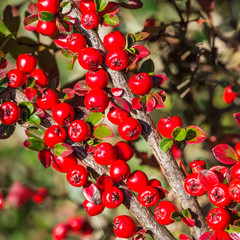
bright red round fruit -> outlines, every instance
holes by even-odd
[[[112,32],[106,35],[103,40],[104,45],[107,50],[110,51],[117,48],[124,49],[126,44],[126,40],[124,35],[119,31],[114,31],[116,32]]]
[[[94,0],[81,0],[79,4],[79,7],[82,13],[92,10],[92,11],[96,11],[96,7],[95,2]]]
[[[89,125],[85,121],[81,120],[74,120],[70,125],[68,129],[68,134],[70,138],[73,142],[82,142],[86,140],[90,137],[91,133],[91,129]]]
[[[53,230],[52,235],[53,239],[56,240],[61,240],[65,239],[69,230],[69,228],[68,224],[62,223],[60,223],[56,225]]]
[[[44,140],[46,145],[49,147],[53,148],[57,143],[64,142],[66,138],[66,131],[61,126],[57,125],[51,125],[46,131],[44,135]]]
[[[168,138],[173,138],[172,135],[173,130],[178,127],[183,127],[183,123],[180,117],[176,116],[172,116],[174,117],[165,117],[160,119],[157,126],[159,132],[163,137]]]
[[[102,195],[102,202],[105,207],[110,208],[115,208],[119,206],[123,201],[124,197],[122,192],[119,188],[115,187],[110,188],[106,189],[105,190]]]
[[[216,232],[217,238],[217,240],[232,240],[232,239],[227,232],[223,231],[218,231]]]
[[[123,120],[131,116],[130,115],[127,111],[125,111],[121,110],[114,107],[112,107],[108,113],[107,116],[108,120],[112,123],[118,125],[123,122]]]
[[[206,165],[205,161],[201,160],[195,160],[189,163],[190,170],[191,168],[192,173],[197,173],[203,170],[204,169],[206,169]]]
[[[36,102],[39,108],[46,110],[49,110],[56,106],[58,103],[58,96],[57,92],[51,89],[47,89],[42,92],[44,93],[39,94],[37,97]]]
[[[22,87],[25,83],[27,79],[26,76],[26,74],[18,69],[16,69],[9,71],[7,74],[8,82],[10,87],[15,88]]]
[[[78,61],[81,67],[87,70],[97,70],[98,68],[102,63],[102,56],[100,52],[96,49],[91,47],[87,47],[80,52],[78,56]]]
[[[149,186],[145,186],[147,187],[143,187],[142,189],[138,194],[138,200],[140,204],[146,207],[151,207],[155,205],[156,205],[160,198],[159,193],[159,192],[155,187]]]
[[[235,146],[235,150],[239,159],[240,159],[240,142],[238,142]]]
[[[60,125],[64,126],[71,122],[74,118],[75,114],[73,107],[70,104],[66,103],[60,103],[56,105],[55,105],[52,111],[52,116],[55,122]]]
[[[214,208],[208,213],[207,217],[207,221],[208,225],[212,230],[217,231],[223,231],[230,223],[230,215],[228,211],[226,209],[222,208]]]
[[[102,213],[105,208],[106,207],[102,204],[94,204],[94,203],[87,200],[85,200],[82,205],[83,205],[83,206],[85,210],[88,214],[90,216],[94,216],[99,214]]]
[[[229,185],[229,193],[232,199],[237,202],[240,203],[240,179],[236,179],[232,181]]]
[[[86,78],[86,82],[88,86],[92,89],[101,88],[106,88],[109,82],[109,78],[108,73],[103,69],[101,68],[94,71],[88,71],[85,78]]]
[[[140,136],[142,131],[142,127],[139,121],[134,118],[125,118],[118,126],[118,130],[119,134],[123,139],[127,141],[131,141],[135,140]]]
[[[47,76],[42,69],[35,69],[35,70],[31,72],[30,77],[34,78],[35,80],[36,85],[37,85],[43,88],[47,87],[49,83],[49,80]]]
[[[158,223],[162,225],[168,225],[174,222],[174,221],[175,220],[171,219],[171,215],[174,211],[178,211],[178,208],[172,202],[168,201],[161,201],[156,207],[154,213],[155,218]]]
[[[0,210],[3,209],[4,205],[4,200],[2,194],[0,194]]]
[[[153,81],[149,74],[143,72],[143,73],[136,74],[132,76],[129,80],[129,86],[133,93],[138,94],[136,95],[141,95],[148,94],[151,90],[153,86]]]
[[[132,149],[128,144],[129,143],[127,143],[123,141],[119,141],[121,142],[117,142],[114,146],[115,149],[117,153],[117,159],[122,159],[120,160],[128,161],[133,157],[134,153]]]
[[[116,236],[120,238],[128,238],[132,237],[136,234],[137,230],[137,226],[134,220],[130,217],[126,215],[119,215],[121,216],[117,216],[114,220],[114,223],[113,230]]]
[[[115,161],[117,157],[117,154],[114,148],[110,143],[104,142],[99,144],[94,148],[94,152],[93,155],[94,159],[98,164],[103,165],[109,165]]]
[[[223,97],[223,101],[227,104],[229,104],[233,102],[238,95],[237,93],[233,91],[231,86],[227,86],[224,90]]]
[[[133,172],[132,172],[127,180],[126,185],[132,190],[136,192],[140,192],[143,188],[144,187],[148,186],[148,184],[149,184],[147,175],[144,172],[137,170]]]
[[[196,196],[200,196],[204,195],[207,191],[200,183],[198,179],[198,173],[191,173],[185,178],[184,185],[185,191],[190,194]]]
[[[233,179],[240,179],[240,162],[236,162],[233,166],[231,170],[231,174]]]
[[[110,51],[109,51],[106,57],[106,63],[109,68],[113,70],[119,71],[125,69],[129,64],[129,56],[128,54],[125,50],[121,49],[115,49]]]
[[[37,59],[31,54],[21,54],[17,57],[17,61],[16,64],[17,64],[17,68],[21,71],[25,73],[31,73],[36,67],[37,63]]]
[[[67,222],[70,228],[73,232],[80,232],[82,230],[83,224],[85,220],[83,217],[73,217],[69,218]]]
[[[59,0],[38,0],[37,3],[37,7],[39,11],[39,12],[46,11],[52,13],[54,15],[56,15],[58,13],[59,9]]]
[[[58,29],[56,25],[56,21],[55,20],[47,22],[39,20],[38,21],[36,28],[36,31],[41,34],[43,35],[52,37],[57,33]]]
[[[67,45],[69,50],[75,53],[78,53],[85,48],[86,48],[86,40],[83,35],[82,35],[78,33],[75,33],[71,34],[69,38],[67,40]]]
[[[67,176],[66,174],[67,180],[72,186],[76,187],[80,187],[84,185],[87,182],[88,178],[88,173],[87,169],[80,165],[73,165],[67,172]]]
[[[14,124],[19,121],[21,113],[19,106],[16,103],[12,102],[6,102],[2,104],[0,108],[0,121],[5,125],[10,125]]]
[[[85,107],[91,111],[96,112],[101,112],[105,111],[108,106],[109,102],[109,98],[107,92],[104,90],[100,88],[96,89],[94,89],[88,92],[85,97],[84,99],[84,103]]]
[[[74,154],[71,154],[65,157],[55,156],[54,161],[52,163],[52,167],[56,169],[57,171],[67,173],[69,170],[70,169],[76,165],[77,165],[77,159]]]
[[[161,182],[159,180],[155,179],[151,179],[150,181],[149,179],[149,186],[156,187],[161,187]]]
[[[109,171],[109,173],[111,177],[115,182],[119,182],[123,181],[128,178],[131,172],[129,165],[124,161],[122,160],[115,160],[111,165]]]
[[[85,29],[93,29],[97,28],[100,22],[100,19],[97,12],[92,10],[90,10],[88,11],[83,13],[81,17],[81,21],[82,25]]]

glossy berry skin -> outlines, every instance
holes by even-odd
[[[67,45],[69,50],[75,53],[78,53],[85,48],[86,48],[86,39],[81,34],[77,33],[72,33],[74,34],[71,34],[69,38],[67,40]]]
[[[116,125],[118,125],[123,122],[123,120],[131,116],[130,115],[128,112],[124,111],[121,110],[114,107],[112,107],[108,113],[107,116],[108,120],[112,123]]]
[[[81,231],[83,226],[84,220],[82,217],[72,217],[68,219],[67,224],[68,224],[70,229],[74,232],[79,232]]]
[[[90,127],[85,121],[81,120],[74,120],[70,125],[68,129],[68,134],[70,138],[73,142],[82,142],[86,140],[90,137],[91,133],[91,129]]]
[[[17,67],[20,71],[21,71],[25,73],[31,73],[36,67],[37,63],[37,59],[33,56],[30,54],[20,54],[17,58],[17,63],[16,61]]]
[[[110,188],[114,186],[114,182],[112,178],[110,176],[106,175],[101,175],[97,180],[96,184],[99,189],[104,190],[108,188]]]
[[[81,19],[82,26],[86,29],[96,29],[98,26],[100,22],[100,19],[96,11],[90,10],[82,14]]]
[[[113,230],[116,236],[120,238],[128,238],[132,237],[136,234],[137,230],[137,226],[134,220],[130,217],[126,215],[119,215],[121,216],[117,216],[114,220],[114,223]]]
[[[58,13],[59,9],[59,0],[38,0],[37,5],[37,9],[38,7],[39,12],[46,11],[52,13],[54,15],[56,15]]]
[[[39,94],[37,97],[36,102],[39,108],[46,110],[49,110],[55,107],[58,103],[58,96],[57,92],[51,89],[47,89],[42,92],[44,93]]]
[[[115,208],[119,206],[123,201],[124,197],[122,192],[119,188],[113,187],[111,188],[105,189],[105,190],[102,195],[102,202],[105,207],[110,208]]]
[[[125,118],[118,126],[118,130],[119,134],[124,140],[128,141],[132,141],[137,139],[140,135],[142,131],[142,127],[139,121],[134,118]]]
[[[104,45],[107,50],[110,51],[117,48],[118,50],[118,48],[122,49],[125,48],[126,42],[125,36],[119,31],[114,31],[116,32],[112,32],[106,35],[103,40]]]
[[[238,95],[236,92],[232,91],[232,87],[230,86],[226,87],[224,90],[223,97],[223,101],[227,104],[229,104],[233,102]]]
[[[87,200],[86,199],[83,203],[83,206],[85,210],[88,214],[90,216],[94,216],[99,214],[102,213],[105,208],[106,207],[102,204],[95,204]]]
[[[153,81],[149,74],[145,73],[138,73],[140,74],[136,74],[129,79],[129,86],[132,92],[138,95],[141,95],[148,94],[151,90],[153,86]]]
[[[16,103],[12,102],[6,102],[2,104],[0,108],[0,121],[5,125],[11,125],[17,123],[20,118],[21,112],[19,107]]]
[[[54,167],[57,171],[66,173],[72,168],[76,165],[77,165],[77,159],[74,154],[70,154],[70,155],[65,157],[55,156],[54,161],[52,163],[53,169]]]
[[[97,70],[98,68],[102,63],[102,56],[100,52],[96,49],[95,48],[87,47],[80,52],[78,56],[78,61],[81,67],[86,70]]]
[[[113,70],[119,71],[125,69],[129,64],[129,56],[128,54],[125,50],[121,49],[115,49],[110,51],[109,51],[106,57],[106,63],[109,68]]]
[[[129,143],[127,143],[123,141],[121,141],[117,142],[114,146],[114,147],[117,153],[117,158],[125,161],[128,161],[133,157],[134,153],[132,149],[128,144]]]
[[[175,220],[171,219],[171,215],[174,211],[178,211],[178,208],[172,202],[168,201],[161,201],[156,207],[154,211],[154,215],[157,222],[162,225],[168,225],[174,222],[174,221]]]
[[[231,170],[231,174],[233,179],[240,179],[240,162],[238,162],[234,164]]]
[[[47,195],[48,193],[46,188],[38,188],[34,195],[33,194],[32,199],[35,203],[39,204],[42,203],[44,199]]]
[[[209,191],[208,194],[210,202],[216,206],[220,207],[224,207],[228,206],[231,202],[232,200],[229,194],[229,192],[228,185],[221,183],[217,183],[219,184],[215,184]]]
[[[185,178],[184,185],[185,191],[191,195],[197,196],[201,196],[205,194],[207,191],[200,183],[198,179],[198,173],[191,173]]]
[[[53,118],[56,123],[62,126],[64,126],[71,122],[74,118],[75,114],[73,107],[67,103],[60,103],[56,105],[55,105],[52,111],[52,116]]]
[[[4,200],[2,194],[0,194],[0,210],[3,209],[4,205]]]
[[[92,11],[96,11],[96,7],[95,2],[94,0],[81,0],[80,4],[79,2],[79,7],[82,13],[92,10]]]
[[[87,182],[88,178],[88,171],[83,166],[79,165],[75,165],[67,171],[67,176],[66,174],[67,180],[72,186],[76,187],[80,187],[84,185]]]
[[[232,240],[232,239],[227,232],[223,231],[218,231],[216,232],[217,238],[217,240]]]
[[[133,172],[132,172],[127,180],[126,185],[132,190],[136,192],[140,192],[143,188],[144,187],[148,186],[148,184],[149,184],[147,175],[144,172],[137,170]]]
[[[94,148],[94,150],[93,157],[96,162],[101,165],[109,165],[113,163],[117,158],[117,154],[114,148],[110,143],[104,142],[99,144]]]
[[[46,131],[44,135],[44,140],[46,145],[49,147],[53,148],[57,143],[64,142],[66,138],[66,131],[61,126],[55,125],[51,125]]]
[[[88,71],[85,78],[87,85],[92,89],[101,88],[106,88],[109,82],[109,78],[108,73],[103,69],[101,68],[94,71]]]
[[[157,126],[159,132],[163,137],[168,138],[172,138],[172,133],[175,128],[179,127],[183,127],[183,123],[180,117],[176,116],[172,116],[174,117],[165,117],[160,119]]]
[[[232,181],[229,185],[229,193],[232,199],[237,202],[240,203],[240,179],[236,179]]]
[[[239,159],[240,159],[240,142],[238,142],[235,146],[235,150]]]
[[[27,75],[18,69],[15,69],[10,71],[7,74],[8,82],[10,87],[15,88],[22,87],[26,81],[27,80],[26,76]]]
[[[56,25],[56,21],[55,20],[47,22],[39,20],[36,27],[36,31],[41,34],[43,35],[52,37],[57,33],[58,29]]]
[[[151,207],[157,204],[160,198],[159,193],[159,192],[155,187],[149,186],[145,186],[138,194],[138,199],[139,203],[145,207]]]
[[[129,166],[125,161],[121,160],[115,160],[111,165],[109,171],[110,176],[115,182],[119,182],[123,181],[129,177],[131,171]]]
[[[203,170],[204,169],[206,169],[206,165],[205,161],[201,160],[195,160],[189,163],[190,170],[191,168],[192,173],[197,173]]]
[[[30,77],[34,78],[35,80],[36,85],[41,86],[39,87],[43,88],[47,87],[49,83],[49,79],[48,78],[42,69],[35,69],[35,70],[31,72]]]
[[[101,112],[105,111],[108,106],[109,102],[109,98],[107,92],[104,90],[100,88],[96,89],[94,89],[88,92],[85,97],[84,100],[84,104],[86,108],[93,112]]]
[[[207,221],[208,225],[212,230],[217,231],[223,231],[230,223],[230,215],[228,211],[226,209],[222,208],[214,208],[208,213],[207,217]]]
[[[52,235],[53,239],[56,240],[61,240],[65,239],[69,230],[69,226],[67,224],[63,223],[60,223],[56,225],[53,230]]]
[[[159,180],[155,179],[151,179],[150,181],[149,179],[149,186],[156,187],[161,187],[161,182]]]

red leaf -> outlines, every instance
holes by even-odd
[[[126,3],[122,2],[120,3],[121,7],[123,7],[129,9],[137,9],[142,8],[143,4],[141,1],[142,0],[130,0]]]
[[[25,89],[24,93],[27,99],[31,101],[32,101],[35,96],[36,96],[37,92],[37,90],[31,87],[29,87]]]
[[[38,14],[33,14],[29,16],[24,19],[24,26],[26,30],[30,31],[34,31],[36,30],[36,26],[37,24],[39,19]]]
[[[56,45],[57,46],[60,48],[68,48],[67,41],[69,37],[69,35],[65,34],[61,34],[57,36],[57,37],[54,41],[54,42]]]
[[[38,153],[38,158],[42,165],[46,168],[50,167],[52,162],[54,158],[52,152],[48,149],[44,149]]]
[[[131,102],[132,106],[132,107],[134,110],[138,110],[142,108],[142,105],[139,98],[135,97],[134,97]]]
[[[140,61],[145,58],[150,54],[150,52],[147,48],[142,45],[135,45],[131,47],[134,48],[136,50],[134,63],[137,63],[135,62]]]
[[[240,112],[238,113],[233,114],[234,117],[238,125],[240,125]]]
[[[155,98],[156,102],[155,110],[156,109],[161,109],[165,107],[164,105],[164,101],[162,97],[162,94],[158,94],[158,92],[154,92],[156,93],[151,93],[151,95]],[[163,91],[161,91],[165,93],[164,94],[166,93]]]
[[[212,150],[215,157],[218,161],[224,164],[233,164],[240,160],[238,158],[238,157],[234,149],[228,145],[226,144],[220,144],[216,146],[212,149]]]
[[[46,114],[45,111],[40,108],[38,108],[37,107],[36,112],[35,114],[41,118],[44,118]]]
[[[222,182],[226,177],[229,169],[227,167],[223,166],[214,166],[209,169],[209,170],[213,171],[218,177],[219,178],[219,182]]]
[[[219,181],[218,177],[213,171],[207,170],[203,170],[198,173],[198,179],[201,184],[208,190],[210,190],[211,187],[218,183],[219,183]]]
[[[75,96],[75,90],[74,90],[70,88],[66,88],[61,91],[64,93],[65,93],[64,100],[68,100],[74,98]]]
[[[111,102],[115,108],[129,112],[130,112],[130,108],[127,102],[127,101],[120,97],[114,97]]]
[[[204,131],[199,127],[194,125],[191,125],[186,128],[187,135],[185,141],[186,139],[186,143],[191,144],[197,144],[202,142],[206,139],[206,135]]]
[[[123,89],[119,88],[112,88],[111,91],[112,95],[116,97],[118,97],[122,96],[124,92]]]
[[[200,236],[199,240],[217,240],[217,236],[216,232],[210,231],[209,231],[205,233]]]
[[[54,154],[58,156],[64,157],[68,156],[73,153],[73,150],[70,145],[67,144],[63,142],[62,143],[58,143],[55,145],[54,146]]]
[[[116,14],[119,10],[120,7],[118,3],[113,2],[109,2],[103,11],[102,11],[98,13],[100,17],[101,16],[105,16],[104,15],[109,13]]]
[[[179,236],[179,240],[190,240],[192,239],[187,236],[188,235],[182,234],[180,234]]]
[[[37,6],[38,5],[32,2],[31,1],[27,7],[27,12],[32,15],[33,14],[37,14],[39,12]]]
[[[75,84],[73,89],[74,89],[76,94],[80,96],[85,96],[88,92],[89,91],[91,90],[86,83],[86,81],[85,80],[81,80],[79,81]]]
[[[229,184],[234,180],[231,173],[232,169],[232,167],[229,169],[228,170],[226,178],[228,184]]]
[[[95,184],[89,181],[83,186],[83,194],[86,200],[87,200],[94,203],[95,204],[100,204],[102,203],[101,198],[101,193],[100,191]]]
[[[148,113],[152,112],[155,108],[157,103],[154,97],[150,95],[147,99],[145,109],[146,107],[146,112]]]
[[[160,75],[155,75],[151,76],[153,81],[153,86],[156,87],[162,84],[167,80],[167,76],[163,76],[159,74]]]
[[[181,219],[184,224],[190,227],[196,226],[195,225],[195,221],[191,219],[186,217],[182,217],[182,219]]]
[[[62,19],[56,18],[56,24],[57,28],[61,31],[67,32],[71,32],[73,27],[71,23],[68,21],[66,21]]]

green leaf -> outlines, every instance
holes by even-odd
[[[175,212],[172,212],[171,217],[171,219],[176,221],[180,221],[182,218],[181,214],[177,211],[173,211]]]
[[[142,32],[134,34],[135,40],[136,41],[141,41],[146,39],[150,34],[147,32]]]
[[[187,133],[185,140],[188,144],[196,144],[200,143],[206,139],[206,135],[204,131],[199,127],[194,125],[190,126],[189,125],[186,129],[186,135]]]
[[[109,14],[105,14],[103,17],[104,20],[103,23],[104,26],[115,27],[117,27],[120,23],[118,16],[115,14],[111,14],[111,13]]]
[[[14,133],[15,129],[15,125],[8,125],[0,124],[0,139],[6,139],[8,138]]]
[[[23,101],[25,102],[21,102],[19,105],[20,108],[25,108],[23,109],[29,110],[27,111],[31,114],[33,114],[34,110],[34,107],[32,103],[31,102]]]
[[[172,133],[172,136],[175,140],[179,141],[183,141],[186,137],[186,130],[183,128],[178,127],[174,129]]]
[[[235,232],[240,233],[240,227],[233,225],[229,225],[229,230],[226,231],[230,233]]]
[[[192,216],[188,209],[183,209],[182,214],[183,216],[188,218],[192,219]]]
[[[23,145],[26,149],[34,151],[38,151],[38,152],[44,149],[45,147],[45,145],[43,141],[39,139],[33,138],[28,138],[28,139],[24,141]]]
[[[145,61],[144,61],[142,65],[141,64],[140,72],[144,72],[149,74],[150,76],[154,74],[154,67],[155,69],[154,64],[152,60],[153,59],[149,59]]]
[[[108,3],[108,0],[94,0],[96,6],[97,12],[99,12],[103,11],[106,7]]]
[[[75,57],[76,54],[66,49],[62,49],[61,51],[62,55],[68,58],[71,58]]]
[[[68,144],[64,143],[59,143],[55,145],[54,148],[54,154],[58,156],[64,157],[68,156],[73,153],[73,149]]]
[[[100,112],[90,112],[86,119],[84,120],[91,126],[95,126],[103,122],[104,118],[104,114]]]
[[[55,19],[55,15],[54,15],[51,13],[46,11],[42,11],[40,14],[40,20],[42,21],[49,22],[54,20]]]
[[[77,59],[77,56],[74,56],[72,60],[70,60],[69,64],[68,62],[67,70],[71,71],[72,70]]]
[[[133,34],[129,33],[126,35],[127,48],[131,48],[131,47],[135,41],[135,38]],[[133,51],[132,49],[131,51]],[[134,50],[135,52],[135,49]]]
[[[35,114],[31,115],[30,115],[27,121],[28,123],[33,124],[40,124],[41,122],[41,118]]]
[[[7,88],[8,84],[8,80],[7,77],[3,77],[5,78],[0,79],[0,93],[4,92]],[[0,71],[2,71],[1,69]]]
[[[65,15],[69,13],[71,11],[72,5],[70,2],[61,2],[60,4],[61,12],[64,16]]]
[[[14,33],[16,35],[17,32],[19,28],[20,22],[20,18],[18,10],[14,7],[9,5],[5,8],[4,13],[3,21],[11,33]]]
[[[168,138],[163,138],[160,142],[160,147],[161,151],[165,152],[170,148],[171,148],[174,142],[172,139]]]
[[[107,125],[103,123],[99,123],[101,124],[96,125],[94,128],[93,136],[98,139],[108,139],[114,136],[114,134],[111,128]]]
[[[34,125],[29,127],[25,130],[25,133],[27,136],[28,137],[43,139],[45,132],[44,128],[38,125]]]

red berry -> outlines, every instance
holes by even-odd
[[[138,94],[136,95],[141,95],[148,94],[151,90],[153,86],[153,81],[149,74],[143,72],[143,73],[136,74],[132,76],[129,80],[129,86],[133,93]]]
[[[3,209],[4,205],[4,200],[2,194],[0,194],[0,210]]]
[[[125,47],[126,43],[125,36],[119,31],[114,31],[116,32],[112,32],[106,35],[105,36],[103,41],[105,48],[109,51],[114,50],[112,49],[118,48],[123,49]]]
[[[65,239],[69,230],[69,226],[67,224],[63,223],[60,223],[58,224],[54,227],[52,235],[54,240],[61,240]]]
[[[237,202],[239,203],[240,201],[240,179],[236,179],[232,181],[229,185],[229,193],[232,199]]]
[[[179,127],[183,127],[183,123],[181,119],[177,116],[172,116],[174,117],[165,117],[160,119],[157,126],[159,132],[163,137],[168,138],[172,138],[172,133],[175,128]]]
[[[191,168],[192,173],[197,173],[203,170],[204,169],[206,169],[206,165],[205,161],[201,160],[195,160],[189,163],[190,170]]]
[[[67,176],[66,174],[67,180],[72,186],[76,187],[80,187],[84,185],[87,182],[88,178],[88,171],[83,166],[79,165],[73,165],[67,172]]]
[[[92,10],[92,11],[96,11],[96,7],[95,2],[94,0],[81,0],[80,4],[79,2],[79,7],[82,13]]]
[[[125,50],[121,49],[115,49],[113,50],[109,51],[106,57],[106,63],[109,68],[113,70],[119,71],[124,69],[128,66],[129,62],[129,56],[127,52]]]
[[[119,215],[121,216],[117,216],[114,220],[114,223],[113,230],[116,236],[120,238],[128,238],[132,237],[136,234],[137,230],[137,226],[134,220],[130,217],[126,215]]]
[[[233,179],[240,179],[240,162],[238,162],[234,164],[231,170],[231,174]]]
[[[37,5],[37,9],[38,7],[39,12],[46,11],[52,13],[54,15],[56,15],[58,13],[59,9],[59,0],[38,0]]]
[[[56,25],[56,21],[55,20],[47,22],[45,22],[40,20],[39,19],[36,27],[36,31],[41,34],[44,35],[52,37],[56,34],[58,29]]]
[[[217,238],[217,240],[232,240],[232,239],[227,232],[223,231],[218,231],[216,232]]]
[[[149,184],[147,175],[144,172],[137,170],[133,172],[132,172],[128,179],[126,183],[128,187],[132,190],[136,192],[140,192],[143,188],[144,187],[148,186],[148,184]]]
[[[146,207],[151,207],[155,205],[156,205],[160,198],[158,190],[154,187],[150,186],[145,186],[147,187],[143,187],[141,191],[138,194],[138,200],[140,204]]]
[[[68,129],[68,134],[70,138],[73,142],[82,142],[86,140],[90,137],[91,133],[91,129],[90,127],[85,121],[81,120],[74,120],[70,125]]]
[[[49,147],[53,148],[57,143],[64,142],[66,138],[66,131],[61,126],[55,125],[51,125],[46,131],[44,135],[44,140],[46,145]]]
[[[105,111],[108,106],[109,102],[109,98],[107,92],[104,90],[100,88],[96,89],[94,89],[88,92],[85,97],[84,99],[84,103],[85,107],[91,111],[96,112],[101,112]]]
[[[106,207],[102,204],[94,204],[94,203],[87,200],[86,199],[83,203],[83,206],[85,210],[88,214],[90,216],[94,216],[99,214],[102,213],[105,208]]]
[[[115,208],[119,206],[123,201],[124,197],[122,192],[119,188],[115,187],[110,188],[106,189],[105,190],[102,195],[102,202],[105,207],[110,208]]]
[[[74,34],[71,34],[69,38],[67,40],[67,45],[69,50],[75,53],[78,53],[85,48],[86,48],[86,39],[81,34],[77,33],[72,33]]]
[[[75,114],[73,107],[67,103],[60,103],[56,105],[55,105],[52,111],[52,116],[55,122],[58,124],[63,126],[68,124],[68,123],[72,122],[73,118],[74,118]]]
[[[118,109],[114,107],[112,107],[108,113],[107,116],[108,120],[112,123],[118,125],[123,122],[123,120],[131,116],[130,115],[128,112]]]
[[[118,125],[118,130],[119,134],[124,140],[128,141],[132,141],[137,139],[140,135],[142,131],[142,127],[139,121],[134,118],[127,118],[123,120],[121,124]]]
[[[230,223],[230,215],[226,209],[222,208],[214,208],[208,213],[207,217],[207,221],[208,225],[212,230],[217,231],[223,231]]]
[[[150,181],[149,179],[149,186],[156,187],[161,187],[161,182],[159,180],[155,179],[151,179]]]
[[[101,68],[94,71],[88,71],[86,75],[86,82],[88,86],[92,89],[101,88],[106,88],[109,82],[109,77],[107,72]]]
[[[131,159],[134,153],[132,149],[128,144],[129,143],[127,143],[123,141],[119,141],[121,142],[117,142],[114,146],[115,149],[117,153],[117,158],[122,160],[127,161]]]
[[[96,11],[90,10],[88,11],[83,13],[81,17],[81,21],[82,25],[85,29],[93,29],[97,28],[100,22],[100,19]]]
[[[46,75],[43,70],[39,69],[35,69],[35,70],[31,72],[30,77],[34,78],[35,80],[36,85],[37,85],[43,88],[48,86],[49,82],[49,80],[47,76]]]
[[[229,194],[229,192],[228,185],[221,183],[217,183],[219,184],[215,184],[209,191],[208,196],[209,194],[209,199],[211,203],[219,207],[224,207],[228,206],[231,202],[232,200]]]
[[[93,230],[93,229],[88,221],[86,220],[83,224],[83,225],[82,229],[81,234],[84,236],[92,234]]]
[[[78,60],[81,67],[87,70],[97,70],[98,68],[102,63],[102,56],[100,52],[96,49],[91,47],[87,47],[80,52],[78,56]]]
[[[67,222],[71,230],[75,232],[80,232],[82,230],[83,224],[85,220],[81,217],[73,217],[69,218]]]
[[[20,54],[17,58],[17,63],[16,61],[17,67],[20,71],[27,73],[30,73],[36,68],[37,62],[36,58],[30,54]]]
[[[55,156],[54,161],[52,163],[53,169],[54,167],[57,171],[67,173],[69,170],[70,169],[76,165],[77,165],[77,159],[74,154],[72,154],[70,155],[65,157]]]
[[[233,102],[238,95],[236,92],[232,91],[232,87],[230,86],[226,87],[224,90],[223,97],[223,101],[227,104],[229,104]]]
[[[196,196],[200,196],[204,195],[207,191],[200,183],[198,179],[198,173],[192,173],[187,176],[184,182],[184,187],[186,192],[192,195]]]
[[[240,142],[238,142],[235,146],[235,150],[239,159],[240,159]]]
[[[156,207],[154,213],[155,218],[157,222],[163,225],[168,225],[174,222],[174,221],[175,220],[171,219],[171,215],[174,211],[178,211],[178,209],[172,202],[168,201],[161,201]]]
[[[9,86],[13,88],[15,88],[22,87],[26,81],[27,77],[26,79],[26,74],[19,70],[20,69],[15,69],[13,70],[12,70],[7,73],[7,77],[9,82]]]
[[[58,104],[58,96],[57,92],[51,89],[47,89],[42,92],[44,93],[39,94],[37,97],[36,102],[39,108],[46,110],[50,110],[51,109]]]
[[[131,171],[129,166],[125,161],[121,160],[115,160],[111,165],[109,171],[109,173],[111,177],[115,182],[119,182],[123,181],[129,177]]]
[[[44,198],[46,197],[48,193],[46,188],[42,187],[43,188],[38,188],[36,192],[32,197],[32,199],[35,203],[39,203],[38,204],[43,202]]]
[[[99,188],[103,190],[107,189],[108,188],[113,187],[114,183],[113,179],[110,177],[106,175],[101,175],[97,180],[96,184],[98,188]]]
[[[114,148],[110,143],[104,142],[99,144],[94,148],[94,152],[93,155],[94,159],[98,164],[103,165],[109,165],[116,160],[117,156],[117,154]]]
[[[19,107],[16,103],[12,102],[6,102],[2,104],[0,108],[0,121],[5,125],[11,125],[17,123],[20,118],[20,116],[21,112]]]

